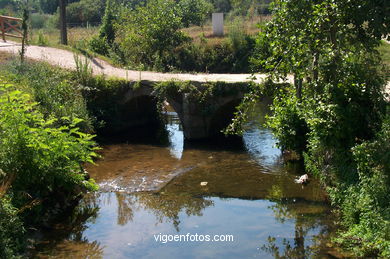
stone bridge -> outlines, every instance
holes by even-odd
[[[178,114],[184,133],[184,137],[188,140],[197,140],[210,138],[221,134],[221,130],[225,128],[231,121],[237,106],[241,101],[245,94],[249,89],[249,83],[230,83],[216,82],[210,83],[188,82],[178,82],[173,81],[165,83],[171,86],[164,90],[168,92],[163,98],[174,110]],[[162,101],[155,86],[156,82],[145,81],[134,83],[121,90],[113,104],[115,112],[111,113],[106,120],[108,122],[107,128],[115,129],[122,132],[131,131],[132,128],[141,127],[156,127],[160,121],[158,109],[159,100]],[[207,91],[208,87],[212,87],[212,91],[200,100],[190,91],[183,90],[178,85],[186,83],[195,91],[202,89],[198,92]],[[101,99],[107,98],[104,93]]]

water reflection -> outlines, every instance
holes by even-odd
[[[70,235],[79,238],[60,237],[56,245],[36,255],[43,258],[48,254],[59,257],[65,255],[83,259],[86,253],[94,258],[99,255],[106,258],[178,258],[186,257],[193,258],[213,258],[218,257],[235,258],[239,257],[280,258],[284,256],[288,258],[308,258],[315,255],[326,256],[326,237],[330,224],[327,219],[328,207],[322,202],[308,202],[304,200],[283,199],[279,200],[249,200],[229,198],[209,197],[199,197],[186,193],[174,193],[168,186],[159,194],[147,193],[128,194],[124,193],[103,193],[86,198],[91,202],[99,204],[100,208],[98,216],[92,216],[93,220],[87,220],[86,229],[76,228],[69,229]],[[164,244],[154,241],[154,235],[165,234],[233,234],[235,242],[231,243],[170,243]],[[80,206],[85,206],[89,203],[85,202]]]
[[[169,136],[169,150],[172,156],[176,158],[177,159],[181,159],[183,151],[184,143],[184,137],[183,130],[178,117],[176,113],[174,112],[167,112],[166,128],[168,132]]]
[[[206,143],[196,144],[183,142],[183,133],[177,117],[174,113],[168,113],[166,144],[136,142],[108,145],[102,151],[104,158],[97,162],[98,166],[87,166],[88,171],[101,187],[101,192],[87,195],[72,216],[36,240],[41,240],[34,255],[43,259],[49,255],[59,258],[67,257],[82,258],[179,258],[183,257],[196,258],[242,258],[252,257],[267,258],[293,258],[328,257],[328,249],[326,245],[332,224],[330,220],[327,199],[318,182],[314,180],[305,187],[294,183],[295,172],[283,165],[280,151],[275,147],[276,141],[267,129],[253,127],[249,123],[247,132],[243,135],[243,145],[225,146],[211,146]],[[234,242],[221,243],[193,242],[163,244],[155,241],[154,235],[165,234],[234,234]]]

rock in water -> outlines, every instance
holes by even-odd
[[[200,184],[201,186],[205,186],[209,183],[207,182],[201,182]]]

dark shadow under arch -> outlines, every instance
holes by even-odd
[[[236,107],[240,104],[242,99],[235,99],[226,103],[218,108],[214,113],[210,121],[208,130],[210,138],[211,137],[221,137],[225,135],[221,132],[221,131],[225,129],[231,122],[234,117],[234,113],[236,112]]]

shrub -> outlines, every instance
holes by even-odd
[[[356,163],[359,177],[359,183],[349,187],[344,192],[342,197],[338,197],[342,208],[344,223],[349,228],[347,232],[342,234],[342,238],[337,239],[337,241],[353,250],[358,256],[379,256],[385,258],[390,257],[390,170],[390,111],[383,125],[382,129],[374,140],[360,144],[353,148],[353,157]],[[333,196],[338,196],[334,193]]]
[[[213,8],[212,4],[209,2],[205,0],[180,0],[179,3],[180,12],[182,19],[183,24],[185,27],[189,27],[191,25],[203,26],[211,12]]]
[[[274,99],[271,109],[274,115],[268,117],[267,124],[272,129],[273,133],[278,140],[279,147],[283,150],[295,151],[301,154],[306,150],[308,129],[308,126],[305,120],[302,110],[304,106],[300,103],[296,96],[291,92],[286,92],[282,91]]]
[[[69,23],[77,26],[88,22],[100,22],[103,15],[103,10],[102,5],[104,8],[104,4],[103,1],[97,1],[101,3],[96,3],[96,1],[94,0],[82,0],[78,2],[74,2],[67,5],[67,22]]]
[[[10,199],[0,194],[0,230],[0,258],[18,258],[16,255],[20,253],[24,250],[25,244],[24,230],[22,222],[18,216],[17,209],[11,204]]]
[[[45,27],[46,21],[48,18],[48,16],[43,14],[37,13],[32,13],[30,16],[30,21],[32,30],[33,29],[41,29]]]
[[[73,76],[72,74],[44,63],[33,63],[27,62],[21,66],[16,63],[12,63],[5,68],[8,72],[7,79],[17,84],[32,95],[35,101],[39,103],[38,109],[44,114],[45,118],[54,117],[57,119],[57,124],[69,124],[61,119],[68,116],[71,120],[74,118],[79,118],[83,120],[79,125],[84,132],[93,132],[94,119],[89,114],[83,94],[84,87],[80,83],[76,84],[70,80]]]
[[[104,16],[102,21],[102,25],[100,29],[99,36],[100,38],[105,40],[107,43],[112,44],[115,39],[115,34],[114,27],[115,17],[113,13],[112,6],[112,2],[109,0],[107,0],[106,5]]]
[[[38,38],[37,43],[39,46],[47,46],[48,44],[48,40],[45,36],[42,30],[39,30],[38,34]]]
[[[58,204],[62,207],[67,205],[84,190],[96,190],[97,187],[92,179],[88,180],[82,168],[82,163],[91,162],[94,156],[95,158],[93,136],[82,132],[77,126],[82,120],[76,118],[72,119],[64,117],[62,121],[69,121],[68,126],[58,126],[57,120],[52,117],[45,118],[29,95],[17,90],[13,90],[12,86],[2,84],[0,91],[3,93],[0,97],[0,123],[1,127],[0,136],[1,141],[0,150],[0,167],[8,175],[15,176],[10,190],[14,206],[25,213],[22,214],[32,216],[24,219],[36,221],[46,212],[46,208]]]
[[[176,47],[189,40],[179,29],[182,27],[182,23],[178,7],[175,1],[171,0],[153,0],[148,2],[146,6],[139,6],[133,11],[126,11],[122,13],[120,18],[121,22],[117,27],[117,36],[122,50],[130,62],[134,64],[144,64],[148,66],[160,67],[163,70],[161,66],[163,58],[171,55]]]

